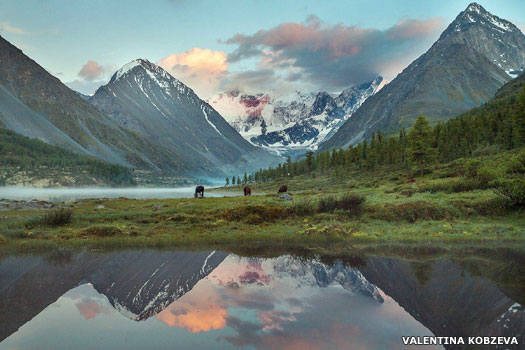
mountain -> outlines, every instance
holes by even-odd
[[[120,127],[105,115],[89,104],[13,45],[0,36],[0,125],[27,137],[36,138],[53,145],[61,146],[72,151],[129,167],[152,168],[159,168],[160,162],[154,163],[152,159],[159,151],[130,131]],[[165,155],[164,161],[170,164],[170,155]],[[179,166],[171,161],[174,169]]]
[[[75,253],[59,251],[51,253],[45,256],[7,257],[0,261],[0,341],[6,338],[32,319],[68,291],[86,283],[91,283],[95,289],[106,296],[111,304],[123,315],[137,321],[146,319],[154,315],[193,288],[198,281],[205,277],[225,259],[226,253],[213,251],[191,252],[165,252],[142,250],[103,254],[88,252]]]
[[[368,99],[338,131],[335,135],[322,145],[322,149],[348,146],[368,137],[375,131],[394,132],[403,127],[410,127],[417,116],[422,113],[434,121],[452,117],[489,100],[501,86],[525,70],[525,35],[513,24],[491,14],[478,4],[472,3],[452,22],[428,51],[413,62],[393,80],[375,95]]]
[[[159,149],[173,152],[183,157],[182,161],[189,167],[204,173],[212,174],[218,170],[226,174],[236,173],[240,171],[252,171],[277,162],[279,158],[255,147],[245,140],[208,104],[197,96],[192,90],[158,66],[144,59],[138,59],[127,64],[115,73],[107,84],[99,88],[92,97],[88,98],[89,103],[107,115],[115,123],[124,128],[130,129]]]
[[[192,289],[196,283],[205,277],[227,257],[226,253],[213,251],[209,252],[125,252],[114,257],[112,264],[101,271],[95,271],[89,278],[95,289],[106,296],[113,307],[125,316],[136,321],[144,320],[155,315],[163,310],[173,302]]]
[[[459,266],[448,261],[440,261],[429,263],[418,271],[424,271],[426,277],[417,279],[415,271],[419,270],[414,264],[407,261],[395,259],[370,257],[367,261],[366,267],[360,270],[365,278],[395,300],[400,306],[426,327],[436,336],[446,336],[450,337],[461,336],[466,337],[472,334],[480,334],[484,336],[499,336],[523,338],[525,331],[522,323],[525,318],[525,308],[502,292],[501,288],[488,279],[473,276]],[[446,349],[469,349],[469,345],[445,346]],[[479,349],[493,349],[494,347],[486,346]],[[515,289],[523,291],[518,284]],[[480,269],[478,263],[474,270]]]
[[[92,157],[81,155],[59,147],[50,145],[36,139],[32,139],[0,127],[0,185],[43,187],[101,185],[135,185],[130,169],[122,166],[108,163]]]
[[[296,155],[304,153],[308,150],[315,150],[322,141],[328,139],[359,107],[364,101],[378,90],[383,79],[379,77],[374,81],[344,90],[340,95],[334,97],[326,92],[312,93],[303,93],[297,92],[284,96],[277,97],[272,93],[246,94],[236,91],[218,94],[208,101],[244,138],[253,144],[264,148],[281,155]]]

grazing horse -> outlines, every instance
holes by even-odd
[[[204,196],[204,186],[198,185],[200,186],[196,186],[195,191],[194,197],[197,198],[203,198]]]
[[[247,186],[246,187],[245,186],[243,190],[244,192],[244,196],[251,196],[251,188]]]
[[[286,185],[282,185],[282,187],[281,185],[278,191],[278,193],[286,193],[287,191],[287,187]]]

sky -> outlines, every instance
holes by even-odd
[[[136,58],[144,58],[160,65],[181,81],[196,91],[201,98],[208,98],[217,93],[236,89],[252,93],[272,90],[281,93],[297,90],[339,92],[348,87],[370,81],[379,75],[389,81],[411,62],[428,49],[446,27],[472,1],[454,0],[327,0],[319,1],[265,0],[150,0],[100,0],[82,1],[60,0],[0,0],[0,35],[9,41],[71,88],[89,95],[105,83],[117,69]],[[479,0],[480,4],[491,13],[512,22],[525,32],[525,0]]]

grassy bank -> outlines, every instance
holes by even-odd
[[[346,244],[456,242],[508,242],[525,241],[525,221],[523,207],[513,202],[488,184],[465,172],[468,168],[461,161],[437,166],[421,177],[404,170],[381,169],[370,172],[357,169],[337,178],[330,174],[315,173],[261,184],[251,184],[254,196],[194,199],[137,200],[124,198],[83,200],[69,204],[67,209],[50,211],[26,210],[0,212],[0,248],[7,249],[62,246],[130,247],[187,245],[248,245],[299,246],[308,245],[325,246],[332,243]],[[480,157],[484,166],[495,167],[514,154]],[[276,189],[281,183],[286,183],[293,200],[280,199]],[[233,195],[241,192],[241,186],[227,188]]]

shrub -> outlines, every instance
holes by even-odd
[[[495,193],[505,198],[509,201],[514,205],[521,206],[525,206],[525,181],[524,177],[519,179],[515,179],[503,180],[498,181],[495,185]]]
[[[314,204],[311,200],[307,199],[303,199],[305,200],[296,201],[292,204],[292,208],[294,213],[299,216],[305,216],[314,214],[316,210],[316,208]]]
[[[457,200],[453,202],[453,206],[458,210],[465,216],[479,215],[483,216],[498,215],[504,215],[508,210],[508,203],[505,199],[496,197],[489,199],[475,202],[462,200]]]
[[[169,221],[171,221],[185,223],[198,223],[200,219],[193,215],[183,214],[176,214],[173,216],[166,219]]]
[[[6,237],[2,235],[0,235],[0,245],[5,244],[7,241]]]
[[[480,188],[479,183],[470,179],[462,178],[452,178],[454,179],[435,181],[419,186],[419,192],[429,192],[433,193],[437,192],[454,193],[471,191]]]
[[[318,212],[322,213],[331,212],[337,210],[341,210],[346,212],[352,215],[359,215],[362,210],[362,206],[366,199],[362,196],[353,194],[345,194],[341,197],[333,196],[328,196],[320,198],[318,205]]]
[[[452,211],[444,208],[440,208],[433,204],[423,201],[413,201],[415,202],[404,203],[396,205],[389,204],[374,208],[372,210],[371,216],[374,218],[389,221],[393,221],[404,220],[413,223],[419,220],[440,220],[453,215]]]
[[[30,219],[24,226],[29,229],[39,226],[52,227],[58,227],[63,226],[71,222],[73,217],[73,210],[66,208],[60,208],[62,209],[53,210],[39,217]]]
[[[121,230],[115,227],[109,226],[92,226],[85,230],[84,233],[85,235],[101,237],[108,237],[120,234],[123,232]]]

